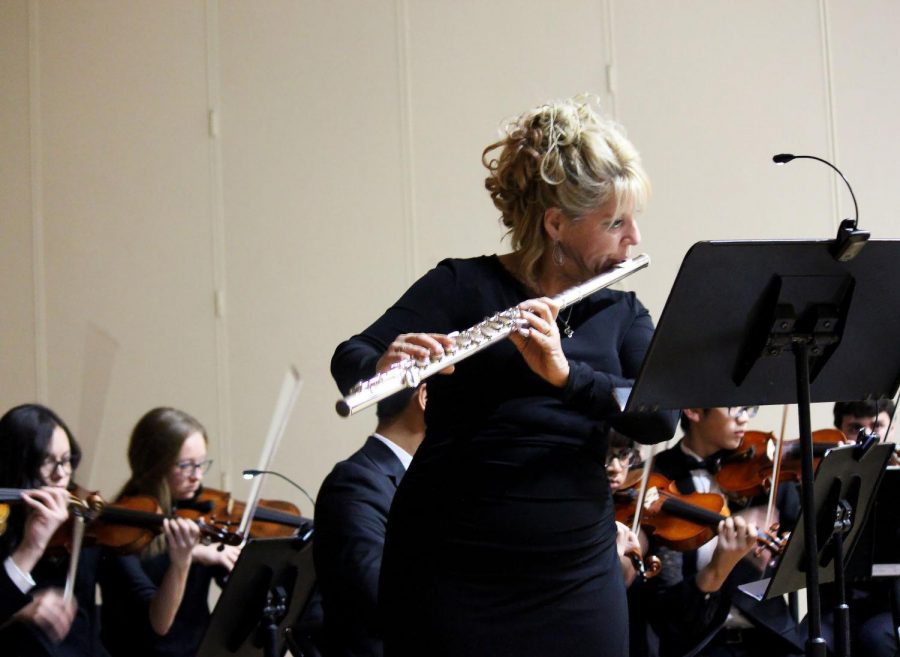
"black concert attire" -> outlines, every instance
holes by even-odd
[[[102,564],[100,582],[103,599],[102,612],[102,640],[112,657],[189,657],[196,654],[208,624],[210,616],[208,598],[211,581],[216,577],[224,577],[225,570],[196,563],[191,564],[182,600],[169,632],[163,636],[156,634],[149,621],[149,605],[170,565],[169,554],[165,552],[143,560],[139,555],[107,556]]]
[[[369,436],[363,447],[346,460],[338,463],[324,481],[318,493],[315,513],[316,531],[313,542],[315,568],[324,613],[322,647],[324,657],[380,657],[383,653],[381,624],[377,613],[378,584],[389,510],[398,484],[405,473],[405,467],[389,447],[374,436]]]
[[[737,589],[740,584],[761,579],[763,575],[755,567],[743,560],[739,562],[719,591],[706,594],[697,589],[695,576],[700,569],[697,551],[679,552],[656,546],[655,551],[663,563],[662,571],[651,583],[649,620],[659,639],[661,657],[680,655],[699,646],[706,645],[697,654],[715,656],[738,656],[764,654],[774,657],[794,653],[800,636],[781,597],[759,603]],[[655,457],[653,469],[675,483],[679,491],[685,494],[697,492],[693,474],[701,470],[701,476],[712,480],[718,467],[718,454],[701,461],[683,450],[680,442]],[[799,514],[800,504],[797,486],[786,484],[779,488],[776,504],[783,527],[793,527]],[[732,511],[762,503],[766,500],[745,500],[728,504]],[[736,613],[743,620],[730,627],[729,613]]]
[[[606,289],[560,312],[560,321],[574,328],[574,336],[560,338],[571,369],[565,388],[555,388],[531,371],[512,343],[505,340],[457,364],[454,373],[429,378],[425,438],[395,496],[388,525],[380,588],[387,657],[440,657],[515,656],[620,657],[627,654],[628,626],[624,586],[615,541],[614,513],[605,467],[608,427],[650,443],[668,439],[674,432],[675,415],[665,413],[623,416],[612,395],[615,387],[630,387],[644,356],[653,330],[649,315],[633,294]],[[418,281],[368,329],[338,347],[332,360],[332,374],[345,394],[355,382],[374,375],[376,362],[399,333],[448,332],[469,328],[487,316],[536,296],[507,271],[495,255],[463,260],[445,260]]]
[[[82,549],[74,584],[73,595],[77,604],[77,610],[68,634],[61,643],[53,643],[40,629],[24,623],[13,623],[0,630],[0,641],[4,647],[3,653],[23,657],[51,656],[56,657],[102,657],[107,655],[100,641],[99,611],[96,604],[95,590],[101,551],[99,547],[86,547]],[[14,604],[21,602],[24,595],[26,603],[30,601],[33,594],[42,589],[49,588],[65,589],[70,557],[66,554],[44,554],[30,574],[37,586],[27,594],[22,594],[3,572],[2,578],[6,581],[2,586],[4,601],[2,606],[6,607],[7,584],[16,589],[10,601]]]
[[[0,567],[0,626],[2,626],[8,619],[31,601],[31,596],[20,589],[9,575],[4,567]]]

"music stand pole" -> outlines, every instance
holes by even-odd
[[[805,340],[801,339],[795,341],[793,345],[797,375],[797,392],[801,455],[801,501],[806,542],[806,570],[808,625],[809,631],[806,646],[807,657],[825,657],[827,647],[821,632],[821,612],[817,556],[818,552],[814,494],[814,483],[810,407],[809,376],[809,359],[808,346]]]

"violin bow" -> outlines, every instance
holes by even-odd
[[[775,533],[778,527],[773,523],[778,486],[783,453],[783,445],[789,411],[789,407],[786,403],[783,407],[782,420],[780,432],[775,442],[774,455],[772,455],[773,467],[771,475],[770,488],[765,523],[763,530],[772,540],[776,546],[782,546],[781,540]]]
[[[637,535],[640,530],[640,523],[651,471],[658,445],[652,444],[647,459],[643,466],[642,476],[635,507],[635,512],[632,525],[632,531]]]
[[[72,600],[74,595],[74,586],[81,554],[81,550],[85,529],[85,514],[88,509],[88,505],[80,499],[72,498],[69,504],[70,513],[73,515],[72,537],[69,562],[65,587],[63,596],[65,604],[69,604]]]
[[[260,458],[259,470],[270,470],[272,460],[287,426],[290,416],[302,386],[302,380],[296,366],[290,365],[284,379]],[[266,474],[254,478],[252,486],[238,530],[239,534],[244,537],[243,543],[249,538],[250,525],[255,514],[260,497],[262,483],[266,476]]]

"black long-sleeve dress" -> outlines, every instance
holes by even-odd
[[[661,413],[627,417],[619,414],[611,390],[632,384],[653,333],[649,315],[633,294],[604,289],[560,313],[575,333],[561,342],[570,365],[569,383],[560,390],[533,373],[510,341],[503,341],[457,364],[455,373],[428,379],[427,434],[397,492],[390,515],[382,570],[380,600],[386,628],[385,653],[388,657],[515,656],[619,657],[627,654],[628,632],[625,592],[615,546],[614,514],[605,469],[606,435],[610,425],[644,442],[659,442],[673,435],[675,416]],[[374,324],[336,349],[331,370],[342,391],[373,374],[376,361],[400,332],[448,332],[468,328],[488,316],[533,296],[493,256],[444,261],[418,281]]]

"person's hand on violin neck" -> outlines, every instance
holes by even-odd
[[[64,488],[53,486],[45,486],[41,488],[21,492],[22,500],[28,510],[23,539],[12,555],[13,560],[18,568],[24,573],[30,573],[43,554],[52,536],[68,518],[69,513],[68,509],[69,497],[68,493]]]
[[[198,544],[200,531],[198,523],[184,518],[166,518],[163,522],[168,554],[173,565],[186,567],[190,565],[194,547]]]
[[[697,573],[697,585],[700,590],[706,593],[714,592],[719,590],[737,563],[750,552],[756,546],[758,530],[757,526],[748,522],[740,516],[732,516],[720,522],[718,528],[717,543],[710,563]]]
[[[65,602],[63,592],[56,589],[44,589],[36,593],[31,601],[12,617],[17,621],[27,623],[37,627],[46,634],[53,643],[59,643],[67,636],[74,618],[76,610],[76,605],[74,601]]]
[[[226,545],[195,545],[192,551],[192,555],[193,561],[207,566],[224,568],[228,574],[231,572],[240,554],[241,548],[236,546]]]

